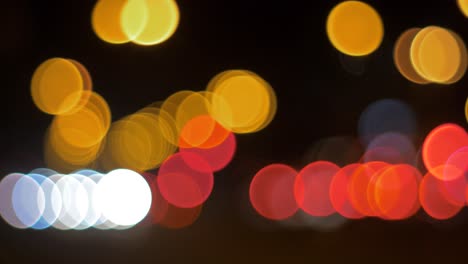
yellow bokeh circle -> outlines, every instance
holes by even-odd
[[[173,0],[99,0],[95,6],[92,15],[92,24],[94,31],[99,38],[106,42],[114,44],[119,44],[132,41],[134,43],[145,46],[158,44],[164,42],[174,34],[178,26],[180,17],[179,10],[177,3]]]
[[[100,143],[106,135],[110,125],[111,116],[110,109],[106,101],[101,96],[94,92],[87,92],[87,102],[78,110],[70,114],[56,116],[52,122],[52,126],[63,139],[64,141],[73,146],[81,148],[85,148],[93,146]]]
[[[121,26],[121,20],[123,7],[128,4],[128,0],[98,0],[94,7],[92,14],[91,19],[92,26],[94,31],[99,38],[106,42],[114,44],[119,44],[129,42],[130,38],[125,33]]]
[[[80,102],[84,89],[84,84],[82,75],[74,63],[66,59],[60,58],[52,58],[42,63],[34,72],[31,83],[31,95],[34,103],[43,112],[53,115],[60,115],[72,111]]]
[[[428,26],[417,33],[411,45],[410,55],[412,64],[417,73],[423,78],[431,82],[446,84],[453,83],[461,79],[465,74],[467,66],[467,54],[466,47],[462,39],[456,33],[444,28],[435,26]]]
[[[326,29],[328,37],[334,47],[342,53],[352,56],[362,56],[367,55],[375,51],[380,45],[383,39],[384,31],[382,19],[376,10],[367,4],[359,1],[345,1],[334,7],[327,18]]]
[[[236,133],[252,133],[262,129],[271,122],[276,112],[277,107],[276,96],[271,86],[264,80],[253,72],[242,70],[230,70],[215,76],[208,86],[207,90],[216,96],[211,96],[211,116],[224,127]]]

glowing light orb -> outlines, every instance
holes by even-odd
[[[73,63],[65,59],[59,58],[52,58],[42,63],[36,70],[33,75],[31,83],[31,93],[33,101],[40,110],[51,115],[57,115],[64,114],[72,110],[80,101],[83,90],[83,80],[80,72]]]
[[[249,192],[250,201],[254,209],[261,215],[266,218],[273,220],[283,220],[288,218],[295,214],[298,208],[294,194],[294,185],[297,174],[297,171],[287,165],[279,164],[273,164],[265,167],[258,172],[254,177],[250,185]]]
[[[194,153],[190,153],[177,153],[173,155],[162,164],[159,170],[157,179],[159,188],[163,197],[170,203],[178,207],[185,208],[193,208],[205,202],[208,198],[212,191],[214,183],[214,178],[213,173],[211,170],[210,164],[201,157]],[[195,169],[188,164],[197,164]]]
[[[208,91],[214,94],[211,98],[211,116],[223,126],[228,129],[236,133],[252,133],[260,130],[267,126],[272,120],[276,113],[277,105],[276,96],[272,88],[264,79],[252,72],[241,70],[231,70],[219,74],[212,79],[207,88]]]
[[[443,173],[443,170],[436,170],[437,167],[445,165],[450,156],[458,150],[468,145],[468,136],[465,130],[461,127],[455,124],[447,123],[436,127],[427,135],[422,147],[422,158],[425,166],[432,175],[442,180],[452,180],[462,176],[458,173],[455,174]]]
[[[431,26],[422,30],[416,35],[411,48],[411,58],[415,67],[415,69],[419,74],[421,76],[430,81],[440,83],[446,83],[453,79],[462,66],[462,48],[464,48],[466,54],[466,47],[460,47],[457,39],[450,31],[440,27]]]
[[[353,56],[362,56],[367,55],[375,51],[380,45],[382,41],[384,32],[382,20],[376,10],[367,4],[359,1],[346,1],[339,4],[333,8],[328,17],[326,27],[328,37],[334,47],[342,53]]]
[[[98,182],[94,201],[102,211],[102,213],[107,219],[116,224],[123,226],[133,226],[142,220],[147,214],[151,206],[152,195],[149,185],[141,175],[133,171],[125,169],[117,169],[108,173]]]

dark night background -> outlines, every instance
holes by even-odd
[[[90,20],[94,0],[20,0],[2,2],[0,56],[2,60],[0,108],[2,122],[0,136],[0,173],[23,172],[45,166],[42,157],[43,135],[52,118],[38,110],[30,98],[29,82],[36,67],[50,57],[74,58],[87,67],[92,76],[95,90],[107,100],[115,120],[180,90],[203,90],[211,77],[224,70],[238,68],[252,70],[268,81],[276,91],[278,99],[278,112],[272,123],[264,130],[254,134],[238,136],[238,151],[232,163],[216,176],[214,190],[197,221],[186,229],[172,230],[142,225],[126,231],[60,231],[52,229],[41,231],[15,229],[0,220],[0,263],[317,263],[411,263],[467,261],[466,244],[468,240],[468,215],[465,209],[453,219],[445,222],[428,221],[422,212],[408,220],[396,222],[368,219],[348,222],[337,230],[329,232],[290,228],[263,220],[254,213],[248,201],[248,183],[257,171],[270,163],[279,162],[290,164],[299,169],[310,161],[304,157],[311,146],[320,139],[335,136],[357,136],[357,123],[360,114],[368,104],[382,98],[397,98],[411,105],[418,118],[418,135],[414,143],[419,147],[425,135],[434,127],[445,122],[454,122],[466,127],[463,109],[468,92],[466,77],[452,86],[412,84],[402,77],[395,68],[392,57],[393,45],[400,34],[409,27],[435,25],[451,28],[468,41],[467,20],[459,10],[455,2],[446,0],[368,1],[380,14],[384,22],[385,32],[383,43],[376,52],[362,59],[346,58],[335,50],[327,39],[325,25],[328,12],[340,1],[208,0],[178,0],[181,17],[179,26],[174,36],[161,45],[146,47],[131,44],[117,45],[108,44],[99,39],[92,30]],[[361,73],[349,69],[357,66]]]

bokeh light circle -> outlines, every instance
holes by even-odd
[[[328,17],[326,27],[328,38],[336,49],[345,54],[353,56],[360,56],[367,55],[375,51],[380,45],[382,41],[384,32],[383,23],[380,16],[374,8],[364,2],[356,1],[344,1],[333,8]]]
[[[94,202],[98,204],[98,208],[102,209],[102,214],[109,220],[114,223],[121,226],[133,226],[142,220],[147,214],[151,206],[152,195],[150,187],[144,178],[139,174],[133,171],[126,169],[117,169],[108,173],[98,182]]]
[[[249,193],[250,201],[256,212],[266,218],[273,220],[284,220],[294,215],[298,209],[298,206],[294,194],[294,185],[297,174],[297,171],[289,166],[282,164],[272,164],[263,168],[255,174],[250,184]]]
[[[295,180],[294,193],[298,206],[307,213],[313,216],[328,216],[336,212],[330,200],[330,186],[333,178],[340,169],[338,166],[330,162],[324,161],[317,161],[311,163],[302,169],[298,174]]]
[[[62,58],[52,58],[42,63],[34,72],[31,83],[31,92],[32,98],[36,106],[43,112],[53,115],[58,115],[66,113],[72,110],[79,102],[81,98],[83,90],[83,81],[81,73],[72,62]]]
[[[164,162],[159,169],[157,178],[159,189],[163,197],[170,203],[178,207],[185,208],[193,208],[205,202],[208,198],[212,191],[214,183],[214,178],[210,164],[197,154],[188,152],[182,153],[179,152],[173,155]],[[189,165],[190,164],[196,164],[196,169]]]

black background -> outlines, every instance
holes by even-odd
[[[436,25],[451,28],[466,40],[468,36],[467,20],[460,12],[455,2],[446,0],[366,1],[378,10],[384,22],[385,32],[383,43],[375,53],[358,60],[346,58],[335,50],[327,39],[325,25],[328,12],[340,1],[210,0],[178,0],[181,17],[179,26],[174,36],[161,45],[146,47],[131,44],[115,45],[104,43],[93,32],[90,23],[91,12],[95,1],[89,0],[19,0],[2,2],[0,21],[0,62],[3,66],[0,75],[0,110],[1,116],[0,148],[0,173],[25,172],[45,165],[42,159],[42,144],[45,131],[52,118],[38,110],[30,98],[29,83],[35,68],[46,59],[53,57],[73,58],[85,65],[92,75],[95,90],[108,100],[114,121],[179,90],[203,90],[211,77],[224,70],[238,68],[252,70],[268,81],[275,90],[278,98],[278,112],[272,123],[264,130],[254,134],[238,136],[238,149],[235,159],[226,169],[216,175],[214,191],[204,207],[200,218],[190,227],[180,230],[167,230],[159,227],[140,226],[124,231],[99,231],[17,230],[0,221],[0,263],[316,263],[382,263],[467,261],[466,244],[468,240],[468,218],[465,210],[453,219],[445,222],[429,221],[423,212],[406,221],[386,222],[375,219],[351,221],[333,232],[320,232],[309,229],[291,229],[262,219],[254,214],[248,201],[248,184],[257,170],[270,163],[283,162],[300,169],[308,160],[304,158],[310,147],[320,139],[335,136],[356,136],[358,116],[370,102],[385,98],[397,98],[411,105],[417,116],[419,132],[414,142],[418,147],[429,130],[443,122],[454,122],[466,127],[464,103],[468,94],[466,77],[452,86],[412,84],[400,75],[393,64],[392,53],[394,42],[402,32],[410,27]],[[359,75],[343,66],[343,60],[364,70]]]

